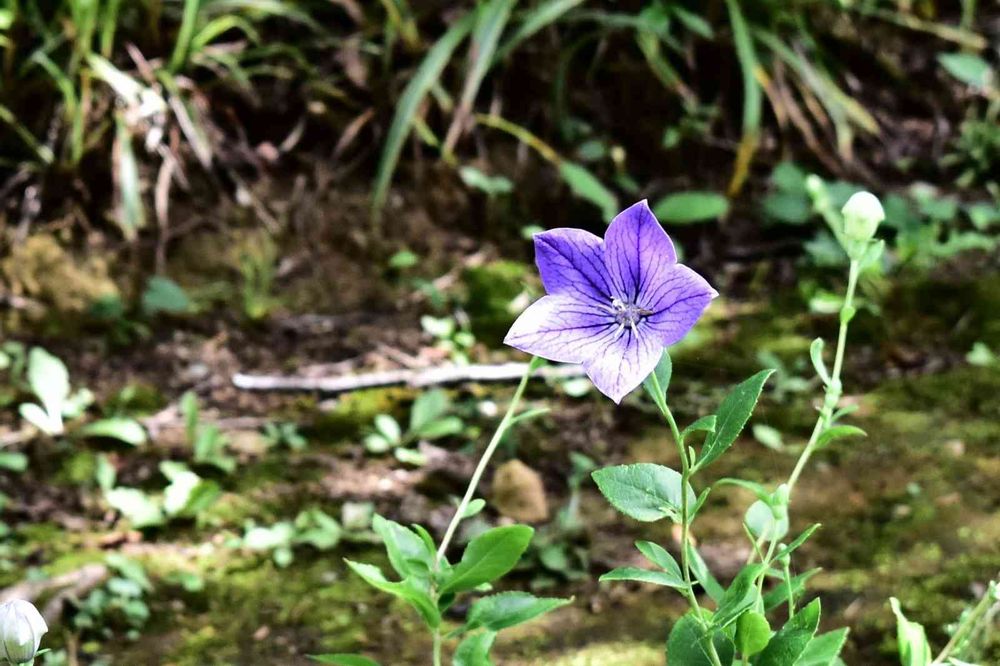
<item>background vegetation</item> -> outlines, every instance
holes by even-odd
[[[950,624],[1000,568],[996,454],[1000,439],[999,371],[1000,96],[997,73],[1000,13],[992,3],[895,0],[540,1],[0,0],[0,574],[1,596],[33,596],[51,620],[44,663],[307,663],[303,654],[364,649],[390,663],[423,663],[408,612],[372,595],[340,562],[373,559],[372,512],[443,528],[476,449],[511,387],[468,383],[429,392],[397,387],[343,392],[252,392],[246,375],[347,376],[373,370],[500,362],[514,357],[498,344],[517,311],[539,293],[527,238],[542,227],[579,226],[598,232],[619,208],[646,197],[681,250],[725,297],[676,356],[678,410],[696,414],[705,395],[761,366],[779,368],[739,462],[765,481],[785,476],[808,433],[808,340],[833,330],[844,257],[823,222],[859,186],[880,194],[886,206],[887,262],[862,278],[857,359],[846,368],[869,440],[832,445],[802,491],[800,520],[825,526],[803,550],[827,605],[823,625],[851,627],[847,663],[895,663],[890,594],[943,645]],[[660,617],[684,610],[654,591],[597,585],[596,575],[623,561],[636,537],[670,541],[608,514],[587,477],[594,461],[669,460],[669,450],[652,433],[654,408],[638,396],[614,412],[578,379],[555,379],[528,397],[553,402],[554,412],[510,436],[479,527],[512,518],[537,524],[535,543],[514,584],[576,599],[499,647],[502,663],[661,663]],[[739,568],[737,510],[748,498],[735,489],[706,508],[699,542],[722,578]],[[1000,659],[995,638],[984,638],[982,663]]]

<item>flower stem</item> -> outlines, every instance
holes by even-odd
[[[530,376],[544,361],[536,357],[532,359],[515,392],[504,416],[498,425],[471,478],[465,494],[457,508],[437,552],[435,560],[435,569],[439,565],[441,560],[444,556],[459,524],[463,518],[486,468],[497,447],[514,420],[514,416]]]
[[[688,500],[688,490],[691,473],[690,462],[684,446],[683,438],[671,411],[665,401],[661,403],[657,401],[660,406],[661,412],[669,426],[680,456],[681,466],[681,552],[681,568],[685,583],[685,595],[693,611],[695,618],[707,633],[709,626],[702,615],[701,608],[694,591],[692,583],[688,550],[690,524]],[[705,647],[713,666],[722,666],[711,635],[708,635]],[[654,391],[661,396],[665,393],[659,383],[659,379],[654,372],[650,376]]]
[[[442,666],[442,640],[440,628],[435,628],[433,635],[433,666]]]
[[[841,374],[845,350],[848,327],[855,311],[853,303],[860,269],[858,260],[852,260],[850,264],[848,284],[844,302],[840,311],[840,325],[833,369],[825,392],[823,404],[815,426],[808,442],[801,454],[787,482],[789,494],[790,495],[806,464],[813,453],[820,436],[831,426],[833,414],[842,394]]]

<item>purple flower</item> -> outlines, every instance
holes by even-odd
[[[604,240],[586,231],[563,227],[534,235],[536,262],[547,294],[527,308],[512,325],[504,343],[521,350],[556,362],[581,363],[595,386],[616,403],[643,382],[659,361],[663,348],[682,340],[717,293],[699,274],[677,262],[673,244],[644,200],[617,214],[607,230]]]

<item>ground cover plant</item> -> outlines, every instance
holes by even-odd
[[[1000,192],[997,185],[997,8],[977,1],[397,0],[57,0],[0,0],[0,662],[47,666],[133,664],[566,665],[1000,664],[997,446],[1000,441]]]

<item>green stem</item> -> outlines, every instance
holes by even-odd
[[[435,560],[435,569],[440,564],[454,535],[458,525],[461,521],[474,495],[480,480],[491,458],[506,432],[510,427],[530,376],[544,361],[537,358],[533,358],[521,379],[508,407],[507,411],[496,429],[471,478],[465,494],[457,508],[437,552]]]
[[[989,588],[981,600],[959,625],[949,641],[938,656],[932,663],[932,666],[945,663],[949,656],[977,629],[979,624],[986,616],[991,605],[995,600],[992,592]]]
[[[441,666],[442,662],[442,639],[439,627],[434,631],[433,638],[433,666]]]
[[[850,264],[848,284],[844,302],[840,312],[840,325],[833,369],[825,392],[823,405],[818,419],[808,442],[800,456],[787,482],[790,495],[823,432],[831,425],[834,411],[842,395],[842,386],[840,377],[843,365],[848,327],[855,311],[853,303],[856,290],[860,267],[858,261],[852,260]]]
[[[684,445],[683,438],[671,411],[665,402],[657,401],[663,415],[669,426],[680,456],[682,470],[681,475],[681,566],[685,583],[684,591],[696,619],[707,633],[710,627],[703,617],[692,584],[688,548],[690,523],[688,513],[688,493],[689,481],[691,473],[690,464]],[[710,634],[706,643],[709,658],[714,666],[722,666],[720,657],[717,652]],[[665,394],[660,384],[655,372],[650,375],[654,390],[659,397]]]

